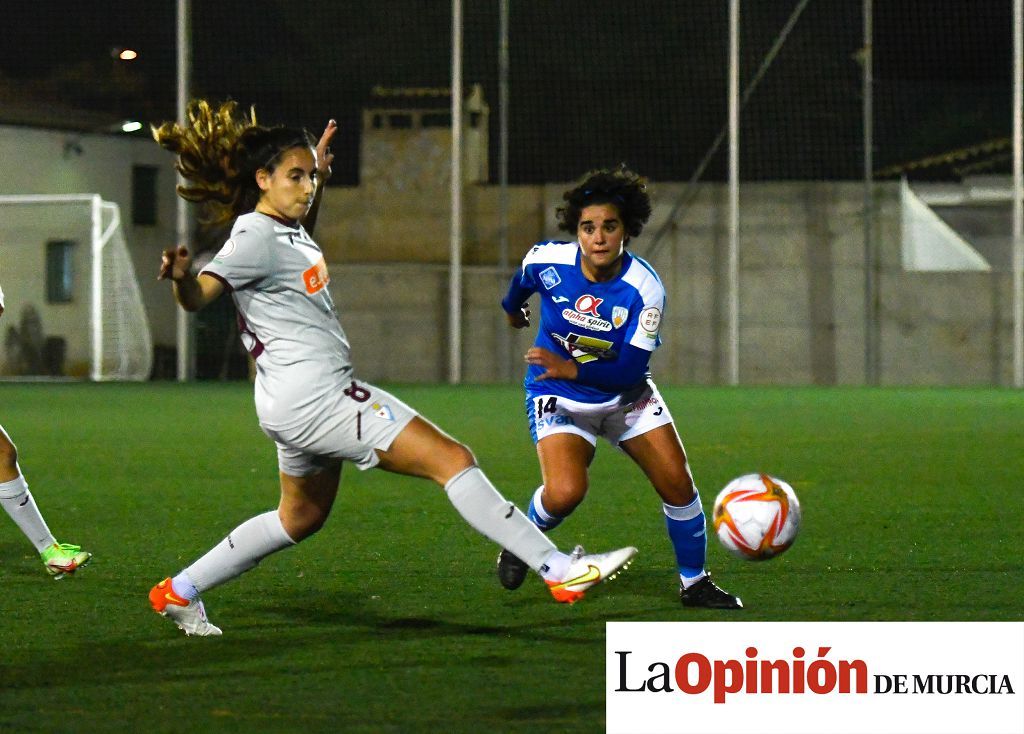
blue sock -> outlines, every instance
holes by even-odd
[[[527,516],[538,528],[544,532],[551,530],[558,526],[563,521],[564,517],[555,516],[547,511],[542,504],[541,497],[544,487],[542,484],[535,492],[530,502],[528,509]]]
[[[682,507],[664,504],[664,509],[668,533],[674,548],[679,574],[683,580],[696,580],[705,575],[704,566],[706,558],[706,522],[699,495],[698,493],[688,505]]]

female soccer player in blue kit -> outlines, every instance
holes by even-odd
[[[152,131],[157,142],[178,155],[178,169],[187,182],[177,192],[190,201],[206,204],[209,223],[234,221],[229,239],[210,263],[194,275],[186,247],[171,248],[163,253],[159,277],[171,279],[177,302],[188,311],[200,310],[227,290],[236,304],[242,341],[256,362],[255,401],[260,427],[277,446],[281,493],[278,508],[248,519],[193,564],[151,588],[150,605],[190,635],[219,635],[222,631],[209,622],[199,595],[255,567],[266,556],[304,540],[322,527],[338,492],[342,462],[430,479],[443,487],[453,506],[472,527],[504,548],[510,548],[545,579],[555,600],[573,602],[597,582],[613,575],[633,558],[635,547],[600,554],[562,553],[518,510],[500,495],[477,465],[473,453],[392,395],[354,376],[347,337],[340,324],[328,286],[330,277],[322,252],[310,235],[332,158],[328,145],[337,128],[331,120],[318,144],[306,130],[284,127],[266,128],[237,113],[232,101],[215,108],[203,100],[192,103],[186,126],[168,122]]]
[[[668,408],[651,379],[648,362],[659,343],[666,291],[651,265],[626,251],[631,237],[639,236],[652,211],[645,179],[624,167],[589,172],[578,185],[563,194],[565,205],[557,210],[560,228],[576,236],[576,242],[540,242],[528,252],[502,303],[512,328],[525,328],[531,323],[527,299],[536,292],[540,299],[540,324],[535,342],[525,355],[528,366],[525,381],[527,417],[539,459],[543,484],[534,492],[527,515],[541,529],[548,532],[564,520],[582,501],[588,489],[588,472],[599,436],[622,449],[644,472],[663,501],[665,519],[678,566],[680,602],[685,606],[731,609],[743,607],[740,599],[715,586],[705,569],[706,521],[683,447]],[[498,578],[506,589],[519,588],[528,566],[507,548],[498,557]]]

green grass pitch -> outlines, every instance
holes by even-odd
[[[589,498],[552,537],[565,549],[579,542],[597,551],[634,543],[641,552],[629,571],[573,607],[554,604],[538,580],[513,593],[500,588],[492,570],[497,549],[462,522],[438,488],[424,481],[346,468],[332,517],[318,536],[266,560],[243,578],[204,595],[210,617],[226,631],[221,639],[189,639],[149,610],[145,594],[153,583],[185,566],[243,520],[276,505],[278,495],[274,446],[258,430],[248,384],[0,384],[0,420],[18,444],[23,471],[53,531],[61,541],[80,543],[95,554],[94,563],[72,578],[52,582],[10,519],[0,514],[0,731],[596,732],[604,729],[604,622],[611,620],[1014,620],[1024,619],[1024,521],[1024,392],[990,389],[665,388],[707,509],[728,479],[753,471],[767,471],[791,482],[803,503],[803,532],[790,552],[765,564],[739,561],[709,540],[709,565],[720,584],[742,596],[747,608],[737,613],[683,610],[676,599],[676,581],[659,501],[637,469],[605,443],[599,446]],[[518,387],[390,386],[395,393],[473,448],[481,464],[505,495],[523,506],[539,479]]]

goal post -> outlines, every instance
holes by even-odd
[[[148,379],[152,370],[153,348],[149,324],[124,232],[118,205],[95,194],[67,194],[59,195],[0,195],[0,282],[6,295],[6,310],[0,325],[3,358],[0,362],[0,376],[18,378],[87,378],[97,381]]]

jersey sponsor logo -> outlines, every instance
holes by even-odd
[[[550,428],[558,426],[575,425],[575,422],[572,416],[566,415],[558,414],[545,417],[540,417],[535,420],[539,428]]]
[[[322,256],[312,267],[303,272],[302,276],[308,294],[312,295],[323,289],[330,281],[330,279],[325,261]]]
[[[612,349],[614,342],[577,334],[572,332],[565,336],[552,333],[551,336],[563,346],[573,359],[582,364],[600,359],[612,360],[618,356],[616,351]]]
[[[660,309],[652,306],[644,309],[640,314],[639,319],[639,325],[649,339],[656,339],[659,327],[660,327],[661,313]]]
[[[566,307],[561,314],[564,320],[573,326],[594,331],[612,331],[612,324],[608,321],[597,317],[584,314]]]
[[[633,404],[626,412],[640,412],[653,405],[660,405],[658,398],[652,395]]]
[[[569,299],[563,296],[553,296],[552,298],[552,302],[555,303],[566,303],[570,300]]]
[[[598,298],[587,293],[577,298],[574,305],[574,309],[565,308],[562,312],[562,318],[574,326],[595,331],[611,331],[612,323],[601,318],[597,310],[604,299]]]
[[[540,280],[547,290],[549,290],[562,282],[555,268],[553,266],[547,268],[540,273]]]
[[[602,303],[604,299],[594,297],[588,294],[584,294],[577,299],[575,305],[575,309],[582,314],[591,315],[598,318],[600,315],[597,310],[598,306]]]
[[[614,306],[612,313],[612,322],[615,328],[619,328],[628,320],[629,312],[627,308],[619,306]]]

